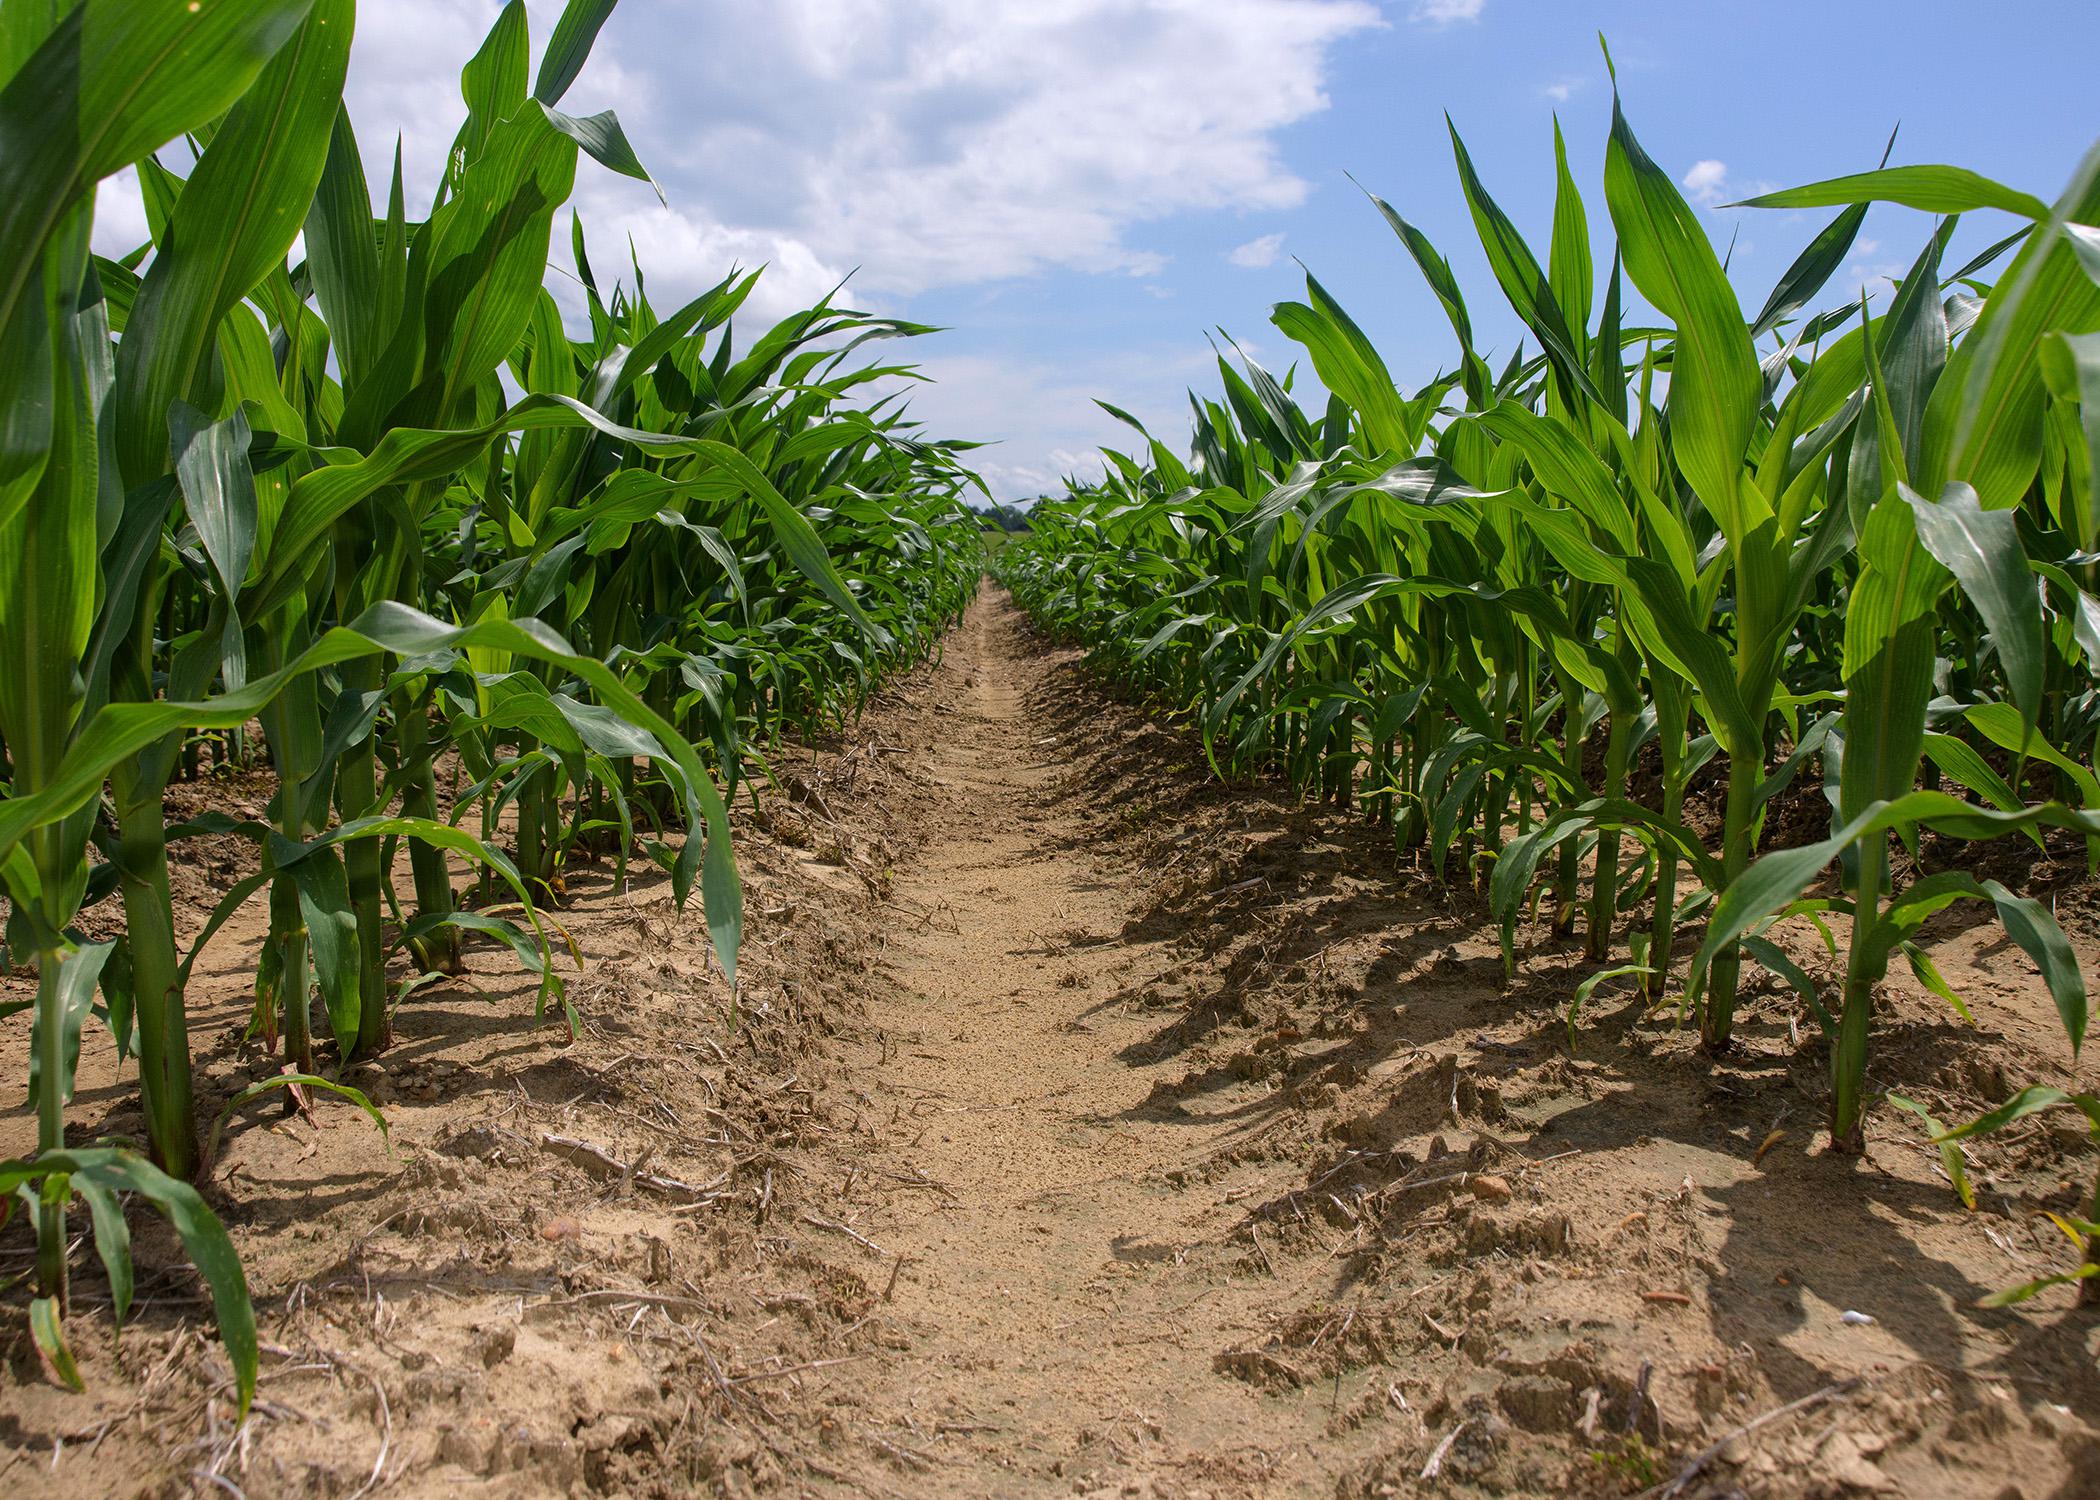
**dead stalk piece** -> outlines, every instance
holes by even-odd
[[[1419,1477],[1423,1482],[1440,1477],[1444,1461],[1449,1451],[1469,1424],[1469,1421],[1461,1421],[1438,1443],[1420,1472]]]
[[[583,1140],[552,1134],[543,1134],[540,1141],[545,1148],[564,1157],[601,1180],[615,1182],[622,1187],[638,1186],[663,1195],[682,1198],[693,1203],[706,1202],[727,1185],[727,1174],[705,1185],[695,1185],[644,1169],[656,1153],[653,1145],[632,1162],[623,1162],[602,1148]]]

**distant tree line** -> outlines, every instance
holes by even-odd
[[[1019,506],[1008,504],[996,504],[989,506],[975,506],[984,530],[997,530],[1011,533],[1029,531],[1030,525],[1026,510]]]

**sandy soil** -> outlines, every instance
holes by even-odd
[[[233,1430],[224,1374],[177,1253],[138,1222],[146,1305],[113,1349],[86,1257],[76,1335],[93,1393],[67,1397],[41,1380],[14,1292],[0,1321],[0,1476],[21,1493],[1081,1495],[1173,1497],[1440,1495],[2077,1496],[2100,1493],[2100,1325],[2061,1291],[2011,1313],[1978,1310],[1978,1297],[2069,1261],[2041,1208],[2070,1209],[2093,1164],[2084,1142],[2045,1119],[1976,1152],[1982,1205],[1963,1211],[1911,1116],[1877,1108],[1865,1162],[1818,1155],[1822,1049],[1779,987],[1751,996],[1740,1055],[1721,1067],[1621,989],[1599,993],[1569,1044],[1561,1013],[1583,969],[1578,952],[1528,929],[1510,985],[1479,900],[1433,886],[1348,813],[1209,779],[1185,735],[1110,697],[988,595],[932,666],[886,693],[841,741],[781,755],[778,790],[738,814],[753,920],[737,1017],[699,929],[658,886],[583,875],[564,921],[585,951],[583,1036],[530,1021],[530,988],[482,953],[472,985],[419,993],[370,1083],[393,1125],[392,1156],[352,1111],[322,1103],[311,1121],[253,1109],[232,1125],[209,1189],[243,1247],[270,1347],[256,1420]],[[1978,1032],[1896,981],[1874,1081],[1963,1119],[2026,1081],[2069,1078],[2046,995],[1990,929],[1947,922],[1930,933],[1938,965],[1978,1008]],[[251,950],[232,937],[202,995],[206,1093],[221,1100],[270,1065],[238,1040]],[[111,1060],[89,1052],[78,1136],[128,1128]],[[199,897],[234,870],[223,850],[195,878]],[[15,1225],[0,1235],[0,1271],[27,1261]],[[0,1036],[0,1070],[19,1067],[20,1026]]]

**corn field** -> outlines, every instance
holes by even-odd
[[[1591,969],[1568,1002],[1568,1028],[1600,983],[1622,982],[1694,1022],[1709,1053],[1731,1048],[1747,963],[1787,984],[1828,1037],[1828,1138],[1839,1153],[1863,1149],[1877,989],[1896,960],[1965,1019],[1969,1010],[1914,939],[1926,918],[1958,901],[1984,901],[2048,983],[2074,1054],[2087,1028],[2087,992],[2069,944],[2048,908],[1954,862],[1927,870],[1919,841],[2057,840],[2099,862],[2100,562],[2100,148],[2052,204],[1955,166],[1888,166],[1753,199],[1760,209],[1837,210],[1752,311],[1679,189],[1647,154],[1615,99],[1597,223],[1555,129],[1558,193],[1543,259],[1493,197],[1454,126],[1450,143],[1460,187],[1499,290],[1530,336],[1499,368],[1477,349],[1466,295],[1439,249],[1392,204],[1370,200],[1448,317],[1453,341],[1442,375],[1404,391],[1367,336],[1315,277],[1271,319],[1317,378],[1324,404],[1249,358],[1219,356],[1217,396],[1192,393],[1194,446],[1186,458],[1114,405],[1140,441],[1104,455],[1106,477],[1041,506],[995,567],[1035,621],[1196,729],[1220,774],[1271,773],[1389,829],[1396,851],[1441,879],[1484,889],[1512,970],[1522,920],[1545,904],[1556,936],[1581,937]],[[1885,306],[1824,298],[1874,203],[1929,215],[1915,259]],[[2046,1107],[2076,1107],[2100,1131],[2100,1101],[2039,1086],[1953,1131],[1926,1117],[1957,1189],[1967,1195],[1958,1141]],[[1810,932],[1843,960],[1842,990],[1823,993],[1775,939],[1780,923]],[[1828,836],[1775,840],[1771,816],[1821,779]],[[1986,209],[2017,229],[1958,267],[1944,257],[1959,218]],[[2100,1266],[2100,1199],[2067,1232]],[[1690,806],[1709,786],[1720,806],[1695,828]]]
[[[201,952],[244,902],[268,903],[250,1030],[284,1065],[227,1109],[274,1089],[332,1091],[376,1114],[340,1070],[385,1048],[397,1009],[460,971],[465,944],[496,944],[536,979],[541,1007],[564,1010],[563,873],[583,861],[662,867],[681,903],[696,891],[723,974],[733,985],[743,917],[726,810],[781,736],[850,719],[884,677],[926,657],[975,591],[983,557],[960,443],[930,439],[901,411],[910,365],[869,361],[872,348],[928,330],[824,301],[752,337],[734,321],[759,277],[739,270],[683,306],[660,312],[644,293],[644,267],[601,280],[579,219],[562,215],[579,170],[649,178],[613,113],[567,114],[562,106],[613,3],[571,0],[536,61],[523,0],[512,0],[459,77],[467,113],[430,204],[408,202],[398,146],[390,182],[373,184],[342,95],[355,21],[354,0],[4,1],[0,13],[0,789],[6,963],[31,968],[36,1153],[0,1164],[6,1206],[31,1216],[39,1243],[30,1328],[53,1371],[78,1382],[64,1335],[70,1217],[83,1202],[121,1323],[134,1289],[121,1194],[135,1194],[167,1216],[208,1285],[245,1409],[257,1372],[256,1324],[230,1240],[193,1186],[209,1130],[193,1092],[185,988]],[[147,1140],[69,1144],[66,1117],[83,1030],[93,1024],[136,1066]],[[176,940],[169,846],[202,833],[247,840],[253,860],[193,943]],[[268,769],[268,818],[168,820],[166,789],[206,754]],[[98,182],[137,166],[152,239],[116,260],[88,248]]]

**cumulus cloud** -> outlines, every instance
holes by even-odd
[[[147,241],[149,232],[142,190],[135,170],[128,168],[100,184],[95,201],[95,219],[91,238],[93,250],[112,259],[128,254]]]
[[[1142,443],[1137,434],[1095,405],[1096,396],[1124,405],[1175,452],[1186,452],[1190,426],[1183,390],[1212,377],[1212,357],[1199,340],[1164,347],[1116,350],[1045,360],[990,351],[953,354],[930,348],[921,364],[932,382],[911,388],[911,414],[936,434],[997,435],[999,443],[964,456],[999,499],[1008,501],[1061,491],[1067,474],[1088,481],[1102,476],[1101,447],[1131,452]],[[1160,398],[1157,406],[1146,404],[1146,392]]]
[[[1486,0],[1417,0],[1411,13],[1414,20],[1439,25],[1477,21],[1482,13]]]
[[[1252,269],[1260,269],[1272,266],[1278,261],[1286,235],[1278,232],[1263,236],[1234,248],[1225,256],[1229,263],[1237,267]]]
[[[1724,162],[1714,159],[1703,159],[1696,162],[1682,177],[1681,184],[1694,201],[1706,206],[1715,206],[1728,198],[1728,168]]]
[[[617,11],[568,101],[585,110],[614,107],[672,202],[663,210],[645,188],[583,165],[576,196],[594,240],[633,234],[652,276],[682,289],[717,279],[728,256],[773,264],[802,291],[857,268],[863,300],[1062,269],[1151,277],[1166,260],[1141,242],[1143,224],[1177,213],[1208,210],[1275,211],[1298,205],[1309,190],[1281,158],[1275,132],[1324,108],[1326,53],[1338,40],[1382,23],[1367,0],[887,0],[723,0],[698,15],[675,5]],[[349,102],[368,154],[390,156],[392,127],[404,132],[411,197],[427,200],[460,114],[455,76],[499,8],[495,0],[365,0],[353,60]],[[534,37],[544,40],[560,5],[533,0]],[[1434,0],[1437,6],[1478,9],[1478,0]]]

